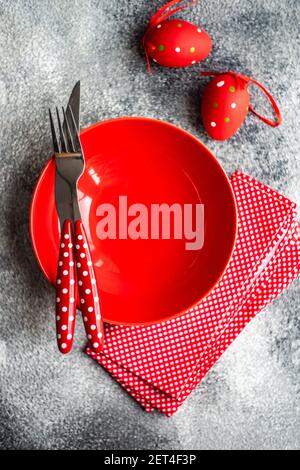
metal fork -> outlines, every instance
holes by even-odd
[[[67,112],[62,108],[67,135],[64,133],[59,114],[58,107],[56,111],[60,139],[57,139],[56,133],[50,108],[49,113],[53,144],[56,160],[56,170],[68,184],[69,188],[64,185],[56,186],[56,202],[60,219],[65,219],[69,214],[70,209],[69,204],[70,200],[66,196],[66,191],[70,191],[72,196],[72,207],[73,215],[72,219],[75,221],[81,218],[78,204],[77,193],[77,183],[84,170],[84,159],[73,113],[71,107],[68,105]],[[68,204],[66,208],[66,201]]]
[[[76,304],[76,281],[77,281],[81,310],[87,335],[92,347],[96,352],[100,352],[103,346],[104,336],[97,284],[87,238],[81,219],[77,194],[77,183],[84,170],[84,158],[72,109],[69,105],[66,110],[62,109],[65,126],[65,133],[62,126],[58,107],[56,111],[59,136],[58,139],[51,110],[49,112],[51,131],[57,172],[60,176],[59,182],[55,187],[55,193],[56,205],[61,227],[60,247],[57,274],[56,291],[56,318],[58,346],[61,352],[66,353],[71,350],[73,342],[75,324]]]

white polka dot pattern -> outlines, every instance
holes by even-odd
[[[244,174],[237,172],[230,178],[236,197],[239,221],[237,242],[230,264],[218,285],[208,297],[181,317],[161,324],[144,327],[106,326],[106,343],[102,354],[97,354],[87,348],[87,352],[110,372],[115,379],[148,411],[158,410],[169,416],[174,413],[252,318],[282,292],[300,273],[300,255],[299,224],[295,222],[295,205],[283,196]]]
[[[104,337],[103,323],[100,308],[100,304],[98,300],[99,295],[98,294],[97,283],[96,285],[93,266],[84,228],[82,223],[79,219],[75,224],[75,236],[76,240],[75,253],[77,264],[77,268],[78,288],[81,305],[81,311],[84,322],[85,330],[94,351],[101,351],[103,347]]]
[[[75,319],[76,305],[72,299],[75,295],[75,287],[73,282],[75,278],[74,257],[71,243],[63,243],[72,238],[72,224],[70,220],[66,220],[63,225],[62,230],[56,284],[56,320],[57,340],[59,349],[63,354],[70,352],[72,346],[74,333],[75,323],[71,318]]]

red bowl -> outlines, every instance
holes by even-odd
[[[110,323],[132,325],[142,325],[165,321],[181,314],[205,297],[220,279],[230,259],[236,237],[237,223],[235,199],[227,176],[213,154],[198,140],[188,133],[166,122],[151,119],[134,117],[117,119],[99,123],[82,131],[81,140],[85,157],[85,171],[78,183],[79,205],[89,241],[101,298],[101,304],[104,320]],[[203,248],[199,250],[186,250],[186,240],[172,239],[112,239],[100,240],[97,235],[97,226],[99,219],[96,208],[103,203],[110,203],[116,206],[119,195],[127,195],[128,205],[141,202],[150,210],[150,205],[155,203],[204,204],[205,235]],[[40,176],[33,195],[30,218],[30,230],[34,251],[43,272],[51,284],[55,283],[59,245],[59,224],[54,197],[55,162],[51,158]]]

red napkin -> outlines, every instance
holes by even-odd
[[[133,327],[106,325],[105,330],[106,343],[102,353],[96,354],[88,348],[86,352],[107,369],[110,374],[148,411],[158,410],[169,416],[175,412],[252,318],[283,291],[300,274],[300,253],[299,224],[296,220],[296,206],[288,199],[254,179],[240,172],[235,172],[231,178],[231,183],[236,197],[238,213],[238,232],[236,244],[229,266],[216,287],[204,300],[181,316],[171,321],[145,327]]]

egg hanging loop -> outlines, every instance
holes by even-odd
[[[186,0],[171,0],[155,13],[151,18],[148,24],[148,28],[157,26],[157,25],[177,12],[194,5],[199,1],[197,0],[192,0],[189,2],[168,11],[171,7],[177,4],[181,3]]]

